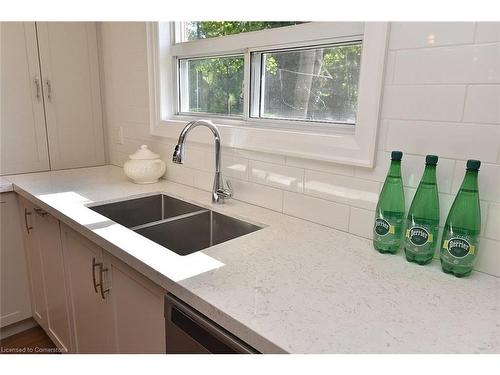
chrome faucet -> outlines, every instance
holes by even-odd
[[[216,126],[210,120],[196,120],[190,122],[184,127],[179,136],[178,143],[175,147],[172,159],[173,162],[177,164],[183,164],[184,154],[184,144],[187,134],[195,127],[203,125],[211,130],[215,138],[215,171],[214,182],[212,192],[212,202],[217,203],[221,203],[223,199],[229,199],[232,195],[232,189],[229,181],[224,182],[221,171],[221,152],[220,135]]]

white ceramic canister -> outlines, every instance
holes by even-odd
[[[143,184],[148,184],[157,182],[160,177],[165,173],[166,165],[160,158],[160,156],[149,150],[147,145],[141,145],[137,151],[129,156],[129,160],[126,161],[124,165],[124,172],[134,183]]]

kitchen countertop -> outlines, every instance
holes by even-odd
[[[11,182],[4,177],[1,177],[0,175],[0,193],[9,192],[13,191],[13,186]]]
[[[406,262],[402,256],[382,255],[373,250],[371,241],[323,226],[234,200],[221,205],[211,205],[209,192],[166,181],[150,185],[137,185],[130,182],[118,166],[98,167],[10,176],[15,191],[33,201],[70,226],[262,352],[277,353],[500,353],[500,278],[473,271],[469,278],[459,279],[443,273],[437,261],[423,267]],[[87,204],[154,192],[162,192],[247,221],[264,225],[264,229],[187,256],[180,256],[88,209]]]

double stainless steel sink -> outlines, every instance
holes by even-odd
[[[157,194],[148,196],[88,207],[113,221],[126,227],[180,255],[187,255],[195,252],[250,233],[263,228],[256,225],[215,212],[207,209],[163,194]]]

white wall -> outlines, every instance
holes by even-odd
[[[500,276],[500,23],[393,23],[391,29],[384,93],[382,119],[378,135],[376,168],[368,169],[233,149],[223,149],[224,173],[232,182],[236,199],[302,218],[365,237],[371,238],[373,217],[379,191],[388,169],[390,150],[403,150],[403,174],[408,208],[423,170],[425,154],[432,153],[439,155],[438,172],[442,226],[463,177],[466,158],[481,159],[480,190],[482,210],[482,236],[476,269]],[[104,74],[104,92],[109,162],[120,166],[140,144],[148,144],[168,162],[166,179],[210,191],[212,186],[213,152],[210,147],[190,143],[186,151],[186,164],[181,166],[170,163],[175,140],[149,136],[148,90],[145,23],[103,23],[101,28]],[[124,144],[119,144],[119,127],[123,127]]]

